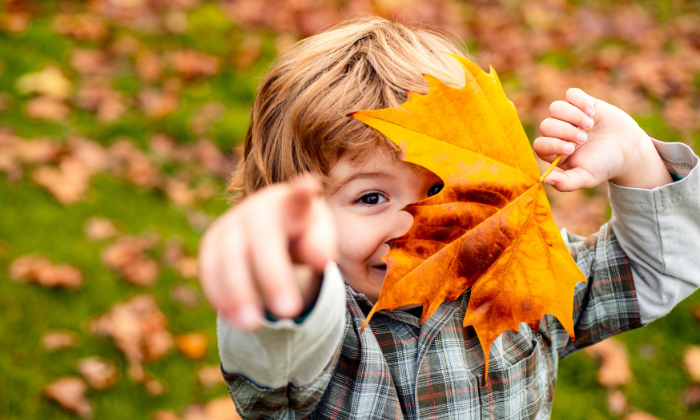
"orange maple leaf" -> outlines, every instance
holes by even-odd
[[[487,74],[467,59],[453,55],[465,71],[465,85],[462,89],[449,87],[430,75],[424,75],[430,89],[427,95],[409,94],[409,100],[399,107],[355,112],[351,116],[376,129],[403,149],[402,160],[428,168],[445,182],[440,193],[404,208],[415,218],[408,234],[389,242],[391,250],[383,259],[388,268],[379,299],[365,321],[363,329],[376,311],[412,304],[424,305],[420,323],[425,322],[444,301],[453,301],[471,286],[471,295],[463,325],[475,327],[485,356],[487,374],[489,350],[495,339],[506,330],[517,331],[523,321],[536,333],[541,319],[546,314],[554,315],[573,339],[573,297],[576,283],[586,280],[569,253],[552,216],[531,148],[513,105],[506,97],[494,70]]]

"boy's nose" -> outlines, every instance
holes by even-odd
[[[399,237],[407,233],[411,227],[413,223],[413,216],[405,211],[401,210],[395,215],[392,230],[392,239]]]

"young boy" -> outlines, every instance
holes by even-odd
[[[378,297],[387,268],[380,260],[390,250],[387,241],[407,233],[413,218],[401,208],[439,192],[443,182],[428,170],[399,160],[397,148],[371,128],[344,115],[353,111],[397,106],[406,100],[406,91],[428,93],[423,73],[430,74],[453,86],[464,85],[464,71],[442,51],[461,53],[441,36],[377,18],[354,20],[300,42],[278,60],[262,83],[254,105],[242,163],[230,187],[245,198],[215,222],[202,240],[200,253],[201,281],[205,294],[219,314],[218,330],[221,362],[228,388],[240,414],[246,418],[341,418],[345,419],[412,418],[549,418],[559,359],[612,335],[647,324],[665,314],[700,285],[700,179],[696,157],[686,145],[652,141],[626,113],[575,88],[567,91],[565,101],[554,102],[534,144],[535,152],[547,162],[562,154],[561,172],[554,172],[544,181],[562,191],[590,188],[609,180],[613,220],[587,239],[563,233],[572,255],[589,281],[576,287],[574,314],[576,341],[572,341],[556,319],[547,315],[536,332],[521,324],[520,333],[505,332],[484,356],[473,328],[461,327],[470,296],[469,289],[453,302],[445,302],[426,323],[418,326],[419,307],[378,313],[362,333],[359,326]],[[485,357],[490,357],[488,377],[484,371]]]

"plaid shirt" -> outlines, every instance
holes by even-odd
[[[556,319],[548,314],[541,322],[539,332],[534,333],[523,323],[517,333],[506,331],[491,346],[488,380],[484,378],[484,355],[473,328],[463,328],[462,323],[469,300],[470,289],[453,303],[445,302],[428,321],[419,326],[417,316],[405,312],[381,312],[372,319],[370,326],[361,335],[360,327],[372,304],[366,297],[347,286],[347,307],[344,339],[334,358],[316,380],[300,389],[291,385],[276,389],[261,388],[242,376],[224,374],[231,395],[241,415],[246,418],[409,419],[546,419],[550,417],[557,376],[558,360],[576,351],[618,333],[642,326],[630,265],[610,226],[606,224],[595,234],[585,239],[568,234],[570,252],[588,279],[588,283],[578,283],[575,294],[574,317],[576,341],[572,341]]]

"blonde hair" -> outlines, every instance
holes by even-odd
[[[253,105],[251,122],[243,147],[243,159],[229,184],[229,192],[238,193],[234,200],[240,199],[270,184],[289,180],[299,173],[308,171],[320,175],[324,181],[332,165],[343,155],[355,160],[383,146],[398,155],[398,148],[385,137],[359,121],[343,116],[354,111],[398,106],[407,99],[406,90],[426,95],[429,86],[421,74],[431,74],[447,84],[456,87],[464,86],[464,70],[443,51],[465,56],[463,52],[443,35],[430,29],[408,27],[400,23],[377,17],[347,19],[327,31],[300,41],[275,61],[261,83]]]

